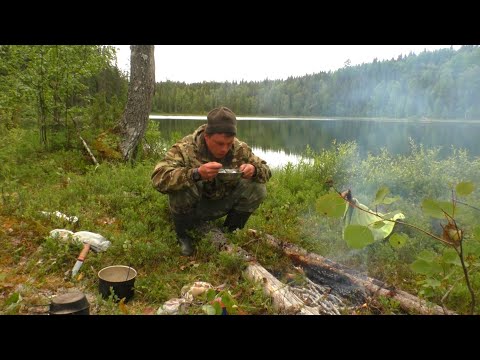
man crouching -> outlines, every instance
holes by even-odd
[[[266,162],[254,154],[248,145],[236,138],[237,122],[235,114],[227,107],[218,107],[207,114],[207,122],[172,146],[163,160],[157,164],[151,177],[154,187],[160,192],[169,195],[169,205],[182,254],[186,256],[192,255],[194,251],[193,241],[187,232],[198,226],[202,222],[216,219],[227,215],[223,226],[230,232],[244,227],[249,217],[265,198],[267,193],[265,183],[271,178],[271,172]],[[221,169],[235,169],[242,172],[241,178],[223,180],[217,176]]]

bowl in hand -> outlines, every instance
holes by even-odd
[[[224,168],[220,169],[217,175],[219,179],[223,180],[224,181],[228,181],[237,180],[241,178],[243,174],[243,172],[239,170],[235,169],[227,169]]]

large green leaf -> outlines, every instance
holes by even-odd
[[[456,187],[456,191],[457,195],[464,196],[468,195],[474,191],[475,187],[475,186],[473,182],[460,182]]]
[[[383,215],[382,217],[386,219],[392,219],[396,214],[403,213],[399,210],[394,210],[396,211],[392,211],[384,214]]]
[[[435,274],[442,273],[443,271],[443,269],[441,265],[437,262],[432,262],[431,265],[431,273],[429,274]]]
[[[212,306],[213,306],[215,310],[215,314],[217,315],[221,315],[222,313],[222,308],[221,304],[217,301],[215,301]]]
[[[346,206],[346,202],[339,194],[335,193],[329,193],[322,196],[317,199],[316,204],[316,209],[320,214],[331,217],[338,218],[342,217],[345,211]]]
[[[232,308],[235,304],[232,298],[228,292],[227,292],[223,294],[222,299],[223,304],[224,304],[230,314],[232,312]]]
[[[344,231],[344,238],[350,248],[360,249],[374,242],[374,238],[372,232],[368,227],[360,225],[348,225]]]
[[[442,270],[441,266],[438,263],[434,262],[429,262],[423,259],[416,259],[410,266],[411,269],[415,272],[421,274],[428,275],[432,275],[441,272]]]
[[[435,259],[436,255],[434,252],[427,250],[422,250],[417,256],[417,258],[425,260],[429,262],[433,261]]]
[[[443,254],[442,257],[442,259],[445,263],[450,264],[455,264],[453,265],[461,266],[461,262],[459,258],[457,253],[452,249],[446,249]]]
[[[465,256],[467,256],[471,254],[477,257],[480,257],[480,243],[478,242],[473,242],[469,244],[467,248],[465,248]]]
[[[389,191],[388,187],[384,186],[382,186],[377,192],[375,198],[374,205],[382,204],[386,196],[389,192]]]
[[[208,315],[216,315],[216,309],[211,305],[207,304],[202,306],[202,310]]]
[[[214,300],[216,298],[217,294],[215,290],[213,289],[208,289],[206,294],[206,298],[209,302]]]
[[[415,272],[421,274],[426,274],[429,272],[430,266],[430,262],[426,262],[428,261],[421,259],[417,259],[419,260],[415,260],[410,266],[411,269]]]
[[[473,231],[474,237],[476,240],[480,240],[480,226],[476,226],[478,227],[475,227]]]
[[[381,220],[375,222],[370,226],[374,229],[379,229],[383,227],[386,223],[385,221]]]
[[[441,284],[441,282],[439,280],[431,278],[429,278],[425,280],[425,285],[429,286],[433,288],[439,287]]]
[[[389,205],[400,199],[400,197],[385,197],[383,201],[383,204],[388,205]]]
[[[398,249],[404,246],[406,243],[408,239],[408,236],[404,234],[395,233],[390,236],[389,241],[390,244],[393,248]]]
[[[432,200],[434,199],[424,199],[422,203],[422,209],[425,215],[444,220],[445,216],[444,212],[453,217],[453,205],[451,202]]]

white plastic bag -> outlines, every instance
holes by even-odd
[[[64,241],[69,240],[69,236],[75,241],[87,244],[91,246],[94,251],[104,251],[112,244],[106,238],[99,234],[87,231],[83,231],[73,232],[69,230],[65,229],[55,229],[50,232],[50,236],[59,238]]]

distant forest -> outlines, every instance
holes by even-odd
[[[375,60],[371,63],[353,66],[347,61],[342,69],[280,80],[266,80],[258,82],[208,82],[189,84],[168,81],[157,83],[152,112],[167,114],[205,114],[214,107],[224,105],[233,109],[238,116],[305,116],[362,118],[367,117],[420,119],[424,118],[447,119],[480,119],[480,45],[431,51],[425,51],[417,55],[411,54],[386,61]],[[0,132],[19,127],[38,126],[43,144],[47,142],[47,134],[66,131],[67,144],[72,132],[76,131],[75,120],[80,127],[100,130],[114,127],[122,115],[126,103],[128,87],[128,76],[116,67],[114,47],[98,45],[0,45]]]
[[[362,117],[460,119],[480,119],[480,48],[476,45],[468,45],[456,50],[452,48],[406,55],[394,59],[353,66],[349,66],[348,61],[344,67],[333,72],[325,72],[282,80],[266,80],[259,82],[207,82],[190,84],[169,81],[157,83],[153,106],[153,112],[160,113],[203,114],[219,105],[229,106],[239,115],[345,117]]]

